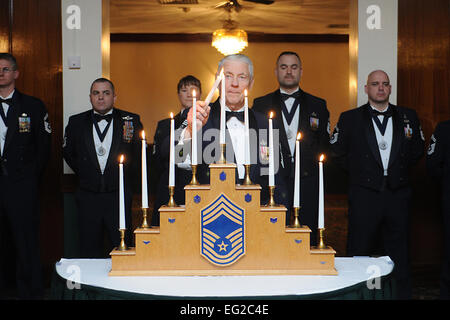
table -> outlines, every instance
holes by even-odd
[[[338,276],[294,276],[290,275],[282,276],[174,276],[116,277],[107,276],[111,266],[111,259],[62,259],[55,264],[55,270],[52,281],[51,295],[53,299],[148,299],[152,300],[167,299],[200,300],[207,299],[284,299],[288,300],[317,299],[344,299],[348,300],[373,299],[393,299],[395,295],[395,284],[392,277],[393,263],[388,257],[335,257],[335,266],[338,272]]]

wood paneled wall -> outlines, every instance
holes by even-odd
[[[450,0],[398,0],[399,9],[398,24],[398,104],[410,107],[416,110],[420,119],[428,146],[430,137],[437,123],[441,121],[450,119],[450,98],[449,94],[450,82]],[[439,263],[443,250],[442,225],[439,201],[440,191],[436,183],[426,175],[424,158],[413,171],[414,182],[413,213],[411,223],[411,255],[414,263],[418,264]]]
[[[16,83],[17,89],[24,93],[38,97],[44,102],[47,108],[52,128],[52,147],[50,159],[40,188],[41,212],[40,232],[41,236],[41,255],[44,266],[47,270],[52,268],[54,263],[62,256],[63,243],[62,239],[63,229],[63,208],[61,187],[62,169],[62,156],[61,152],[62,140],[62,71],[61,0],[42,0],[38,1],[20,0],[0,0],[0,51],[12,53],[18,61],[20,76]]]

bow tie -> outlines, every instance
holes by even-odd
[[[391,117],[392,115],[392,110],[389,106],[388,109],[386,111],[382,112],[378,111],[379,110],[372,109],[371,112],[372,116],[377,116],[382,115],[387,117]]]
[[[94,118],[96,121],[97,122],[101,122],[99,121],[105,120],[109,123],[112,119],[112,114],[104,115],[99,114],[95,113],[94,114]]]
[[[291,94],[281,93],[281,97],[283,101],[285,101],[290,98],[298,99],[300,96],[300,90],[297,91]]]
[[[244,113],[243,111],[239,112],[231,111],[226,111],[226,120],[227,122],[230,118],[235,117],[242,122],[244,122]]]
[[[12,98],[6,99],[4,99],[0,98],[0,103],[5,103],[9,105],[10,107],[12,104]]]

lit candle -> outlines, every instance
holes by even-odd
[[[323,230],[324,226],[324,191],[323,170],[323,164],[324,156],[323,153],[320,157],[319,162],[319,194],[318,215],[318,228]]]
[[[300,206],[300,145],[301,133],[299,132],[297,136],[296,142],[295,153],[295,170],[294,191],[294,202],[293,207],[299,208]]]
[[[142,208],[148,208],[148,201],[147,180],[147,169],[146,148],[146,142],[145,133],[146,132],[142,131],[142,156],[141,154],[142,160],[142,185],[141,189],[142,191]]]
[[[244,92],[245,94],[244,114],[245,130],[245,165],[250,165],[250,150],[249,131],[249,124],[248,105],[248,101],[247,90],[246,88]]]
[[[192,133],[191,158],[191,165],[197,165],[197,122],[196,113],[197,109],[196,104],[196,90],[194,89],[192,93],[193,97],[193,106],[192,104],[193,112],[192,129]]]
[[[273,142],[274,144],[273,137],[273,124],[272,122],[273,112],[271,112],[269,118],[269,186],[275,186],[274,177],[274,149]]]
[[[119,229],[124,230],[122,229],[126,229],[125,220],[125,210],[124,189],[124,184],[123,167],[124,155],[120,155],[119,166]]]
[[[169,165],[169,187],[171,186],[175,186],[175,158],[174,160],[175,151],[174,146],[175,148],[174,141],[174,123],[173,114],[171,111],[170,115],[171,119],[170,130],[170,144]]]
[[[225,96],[226,98],[225,89],[225,77],[224,73],[222,73],[221,86],[220,100],[221,108],[220,127],[220,144],[225,144],[225,128],[226,128],[225,124],[226,120],[225,115],[225,105],[226,101]]]

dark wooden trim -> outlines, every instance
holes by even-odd
[[[110,40],[112,42],[210,42],[212,37],[210,33],[183,34],[167,33],[111,33]],[[253,33],[248,33],[248,42],[288,42],[321,43],[348,43],[349,38],[348,34],[275,34]]]

